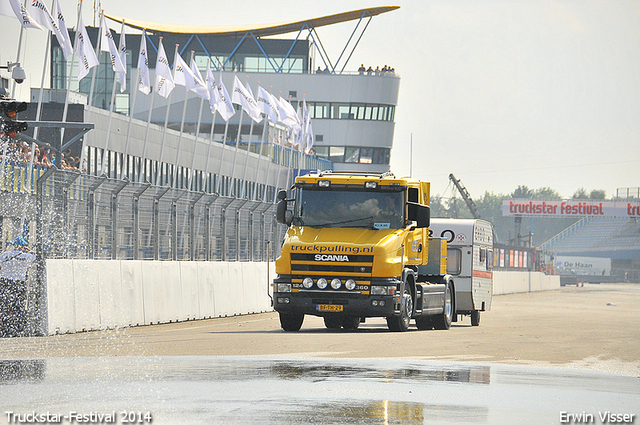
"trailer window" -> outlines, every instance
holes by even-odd
[[[486,264],[487,270],[491,271],[493,269],[494,261],[494,254],[493,249],[489,248],[487,250],[487,259]]]
[[[447,253],[447,273],[454,275],[459,275],[461,272],[461,262],[462,254],[460,249],[456,248],[448,248]]]

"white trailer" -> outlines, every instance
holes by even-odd
[[[478,326],[480,319],[480,311],[490,311],[493,292],[493,229],[492,224],[486,221],[477,219],[446,219],[432,218],[429,229],[430,237],[446,239],[447,243],[447,273],[454,277],[455,293],[455,309],[454,322],[457,318],[457,314],[470,315],[472,326]]]

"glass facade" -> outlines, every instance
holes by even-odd
[[[315,145],[315,152],[318,157],[327,159],[335,163],[348,163],[371,164],[389,164],[390,158],[390,148],[380,148],[344,146],[319,146]]]
[[[306,102],[312,119],[337,119],[360,120],[387,121],[394,121],[395,110],[395,106],[391,105],[356,103],[317,102]]]

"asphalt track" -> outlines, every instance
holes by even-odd
[[[533,293],[503,295],[494,297],[491,311],[482,313],[480,326],[472,328],[468,316],[453,325],[449,331],[419,331],[413,326],[405,333],[389,333],[383,319],[368,319],[356,332],[328,331],[320,318],[307,316],[300,332],[290,333],[281,331],[276,313],[268,313],[92,332],[31,338],[13,338],[0,340],[0,359],[64,357],[139,356],[285,356],[300,358],[403,358],[586,369],[640,377],[640,284],[586,284],[582,287],[564,287],[559,290]]]
[[[563,288],[549,292],[495,296],[492,310],[482,315],[480,327],[472,327],[467,317],[447,331],[419,331],[414,327],[403,333],[389,333],[383,320],[369,320],[355,332],[327,331],[321,319],[308,317],[299,333],[282,332],[276,313],[272,313],[35,338],[0,339],[0,423],[66,423],[241,424],[486,424],[637,423],[640,412],[640,284],[610,284]]]

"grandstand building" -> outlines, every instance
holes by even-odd
[[[127,18],[127,83],[125,92],[116,91],[114,114],[108,111],[114,85],[114,73],[108,53],[101,53],[94,79],[91,73],[78,83],[72,78],[71,89],[84,95],[79,102],[86,102],[84,119],[96,126],[84,138],[83,166],[90,174],[141,181],[230,196],[272,200],[278,188],[289,187],[295,175],[310,169],[329,169],[380,173],[388,171],[394,132],[394,119],[400,79],[396,73],[367,74],[348,67],[348,58],[356,47],[347,42],[342,59],[333,62],[328,58],[314,28],[352,21],[357,23],[354,35],[374,16],[391,11],[398,7],[377,7],[284,24],[240,27],[200,27],[150,23]],[[311,143],[294,148],[287,140],[286,127],[265,121],[255,124],[239,111],[226,123],[218,114],[214,120],[207,106],[202,108],[200,98],[177,85],[168,99],[136,92],[137,64],[142,28],[146,29],[149,66],[155,66],[158,44],[161,37],[171,63],[175,51],[189,64],[192,57],[203,74],[210,59],[216,78],[220,77],[230,93],[236,76],[255,93],[260,86],[297,107],[306,104],[312,121],[313,133]],[[77,72],[64,58],[56,39],[52,36],[51,98],[66,88],[69,73]],[[91,43],[96,46],[99,29],[87,27]],[[72,146],[72,156],[79,156],[82,143]],[[288,33],[297,34],[295,39],[274,38]],[[32,90],[32,102],[37,101],[39,90]],[[107,16],[119,23],[123,18]],[[120,35],[112,30],[115,41]],[[151,82],[156,77],[151,68]]]
[[[571,282],[575,283],[576,278],[583,281],[591,281],[640,282],[640,223],[637,216],[625,217],[607,217],[585,216],[577,222],[543,244],[539,248],[544,251],[550,252],[556,257],[590,257],[611,259],[611,272],[604,276],[574,276]],[[616,201],[628,201],[635,204],[638,200],[636,188],[634,197],[626,198],[619,189]]]

